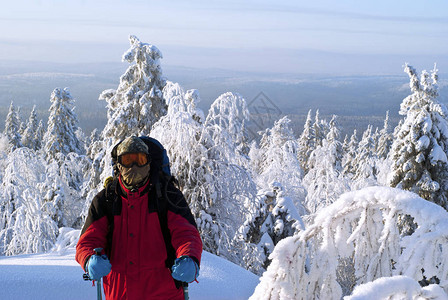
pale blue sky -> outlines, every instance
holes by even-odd
[[[333,72],[343,69],[356,73],[388,73],[401,72],[403,63],[408,62],[430,68],[427,64],[437,62],[441,71],[448,72],[448,0],[423,0],[314,1],[166,1],[110,0],[106,1],[80,0],[15,0],[3,1],[0,18],[0,60],[31,60],[69,62],[83,62],[120,61],[121,55],[128,47],[128,36],[133,33],[142,41],[156,45],[165,56],[162,64],[234,69],[244,71],[264,71],[304,73]]]

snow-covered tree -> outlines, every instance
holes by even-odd
[[[40,120],[38,126],[36,130],[36,149],[40,149],[42,148],[42,144],[43,138],[45,134],[45,129],[44,124],[42,120]]]
[[[419,299],[423,300],[440,299],[448,299],[448,295],[438,284],[432,284],[422,287],[417,280],[414,279],[407,276],[398,275],[391,277],[383,277],[368,283],[357,286],[351,295],[343,298],[346,300],[382,299]]]
[[[122,60],[130,64],[125,72],[120,78],[120,82],[117,89],[109,89],[102,92],[98,99],[107,101],[107,123],[101,134],[101,140],[93,147],[100,152],[93,152],[90,154],[93,158],[96,170],[92,170],[95,174],[98,168],[101,172],[100,176],[94,175],[89,177],[93,180],[89,185],[89,195],[94,195],[103,185],[102,181],[112,175],[112,168],[110,164],[110,152],[115,145],[120,141],[131,135],[150,135],[153,125],[167,112],[167,105],[162,92],[166,82],[162,75],[162,70],[160,62],[162,55],[161,51],[153,45],[141,42],[136,36],[129,36],[130,47],[123,55]],[[98,187],[92,189],[91,186]]]
[[[159,140],[166,149],[169,157],[172,171],[175,175],[184,193],[188,195],[195,189],[199,188],[204,177],[207,172],[205,165],[207,161],[207,149],[200,142],[202,127],[200,120],[203,120],[203,112],[197,109],[194,100],[187,96],[193,93],[189,91],[185,92],[179,84],[168,81],[163,91],[163,96],[166,100],[168,104],[168,110],[167,114],[154,124],[151,136]],[[196,95],[195,99],[198,100],[200,96]],[[191,201],[188,196],[187,200]]]
[[[212,103],[204,123],[204,130],[208,133],[203,135],[202,142],[213,147],[206,146],[210,151],[210,156],[224,160],[230,163],[241,165],[246,165],[248,149],[248,134],[245,125],[249,118],[249,113],[245,99],[240,95],[229,92],[221,95]]]
[[[405,116],[404,122],[396,129],[390,157],[392,161],[392,175],[389,182],[390,186],[412,191],[424,198],[440,205],[447,209],[448,205],[446,193],[448,189],[448,162],[447,158],[448,148],[448,125],[447,120],[448,112],[445,106],[437,100],[438,94],[438,76],[436,67],[430,73],[423,71],[419,79],[417,72],[413,67],[406,65],[405,72],[410,76],[410,86],[412,94],[405,98],[400,107],[400,114]]]
[[[357,152],[353,160],[353,169],[354,175],[352,179],[353,181],[353,189],[360,189],[360,188],[377,184],[377,177],[376,179],[377,171],[377,158],[375,150],[375,141],[373,137],[372,131],[372,127],[370,124],[364,132],[361,140],[358,145]]]
[[[154,125],[151,135],[160,141],[168,151],[173,174],[178,178],[181,189],[189,203],[196,220],[206,250],[224,257],[236,263],[241,264],[241,257],[245,253],[236,253],[231,244],[237,229],[244,221],[244,215],[241,207],[251,207],[255,192],[255,186],[248,172],[242,167],[231,162],[237,154],[235,144],[230,141],[235,125],[232,120],[239,114],[231,109],[238,109],[242,99],[238,97],[219,97],[207,117],[208,121],[204,121],[203,113],[196,108],[196,101],[200,99],[197,91],[191,90],[186,92],[177,84],[168,82],[162,93],[168,104],[168,113]],[[232,123],[229,130],[228,123]],[[224,117],[224,112],[229,114]]]
[[[357,130],[356,132],[356,128],[350,138],[349,142],[344,151],[342,162],[343,173],[345,177],[352,178],[354,175],[354,168],[355,170],[354,160],[356,156],[358,147]]]
[[[339,125],[337,121],[337,117],[338,116],[334,115],[333,116],[329,123],[329,127],[328,132],[326,136],[326,139],[332,152],[335,159],[335,167],[339,172],[342,171],[342,163],[343,151],[342,144],[340,141],[340,132],[341,130]]]
[[[298,157],[300,165],[306,175],[308,171],[308,166],[307,164],[312,151],[315,149],[315,138],[313,129],[312,124],[311,113],[310,109],[308,112],[303,131],[298,140]]]
[[[57,223],[52,219],[53,203],[45,201],[41,193],[45,191],[42,184],[45,177],[45,166],[46,164],[34,150],[24,147],[16,150],[9,155],[5,175],[2,182],[2,192],[0,200],[0,255],[14,255],[22,253],[36,253],[50,250],[55,242],[58,232]]]
[[[403,275],[418,281],[430,278],[436,278],[441,288],[448,290],[448,258],[447,254],[448,246],[444,241],[448,238],[448,213],[441,207],[425,200],[412,193],[398,189],[383,187],[370,187],[362,190],[344,194],[336,202],[320,211],[310,226],[296,235],[280,241],[271,256],[272,261],[250,299],[341,299],[343,292],[341,285],[341,277],[354,279],[353,286],[364,284],[379,278]],[[401,234],[398,220],[401,215],[411,215],[418,225],[418,230],[406,237]],[[340,268],[343,259],[350,259],[353,267],[344,269],[354,274],[342,276]],[[352,290],[345,290],[343,294],[349,294]]]
[[[291,198],[285,196],[282,190],[282,186],[277,182],[273,182],[268,190],[264,190],[260,191],[256,202],[258,205],[254,206],[254,210],[247,214],[247,219],[239,229],[234,241],[237,246],[236,247],[245,249],[243,259],[247,269],[257,274],[261,274],[270,263],[269,256],[278,242],[287,237],[292,236],[300,230],[304,229],[304,225],[298,210],[297,209]]]
[[[13,103],[14,102],[11,102],[7,116],[5,122],[5,126],[4,133],[8,138],[12,148],[11,150],[13,150],[17,148],[22,146],[21,142],[20,127],[20,122],[21,124],[20,118],[16,109]]]
[[[100,96],[100,100],[106,100],[108,111],[107,113],[108,121],[103,131],[102,136],[104,140],[111,138],[114,143],[124,139],[132,133],[136,135],[149,135],[153,124],[165,114],[167,107],[162,92],[166,80],[162,76],[162,71],[160,61],[162,54],[157,47],[140,41],[136,36],[129,36],[130,47],[123,55],[122,59],[130,64],[125,73],[121,76],[119,87],[115,90],[105,90]]]
[[[393,139],[392,135],[390,131],[389,118],[389,112],[387,112],[386,115],[383,128],[381,129],[379,133],[378,142],[376,147],[376,151],[377,157],[381,159],[385,159],[387,156],[390,150],[392,143],[392,139]]]
[[[83,146],[78,139],[76,132],[78,129],[78,122],[76,114],[74,111],[74,100],[67,88],[62,89],[57,88],[52,91],[50,100],[52,103],[49,111],[50,113],[47,125],[47,130],[44,136],[43,143],[43,147],[47,160],[55,159],[58,153],[65,154],[72,152],[80,154],[84,153]]]
[[[262,189],[270,189],[270,185],[274,182],[280,183],[284,190],[285,195],[292,198],[301,214],[304,214],[303,203],[305,192],[301,182],[303,171],[297,156],[299,146],[290,126],[291,121],[286,116],[275,122],[273,127],[265,130],[262,134],[259,148],[253,143],[249,156],[251,165],[257,185]]]
[[[322,141],[322,145],[317,147],[311,154],[308,165],[312,167],[303,179],[303,183],[307,190],[307,194],[305,202],[306,207],[309,212],[313,213],[335,201],[341,194],[349,190],[348,184],[342,174],[342,144],[339,140],[340,131],[336,122],[335,117],[333,117],[328,131],[327,138]]]
[[[52,204],[53,208],[51,216],[58,225],[58,227],[70,227],[79,228],[82,224],[82,213],[86,199],[82,198],[81,190],[85,181],[84,174],[87,174],[86,170],[88,167],[89,161],[85,156],[81,156],[73,152],[65,156],[59,153],[55,160],[46,165],[45,175],[45,180],[41,185],[43,193],[43,200]]]
[[[27,122],[26,127],[23,133],[21,141],[22,145],[31,149],[36,150],[38,149],[37,145],[38,141],[37,139],[38,137],[37,132],[39,124],[39,122],[37,118],[36,107],[35,105],[34,105]]]
[[[212,105],[204,122],[199,141],[206,150],[206,159],[202,163],[205,168],[202,174],[203,182],[199,181],[199,185],[193,186],[196,190],[191,195],[196,199],[191,202],[193,211],[197,219],[198,226],[206,249],[212,252],[226,257],[232,261],[238,260],[237,253],[232,249],[231,244],[238,227],[245,221],[244,211],[240,208],[253,205],[256,192],[255,184],[249,172],[244,166],[247,159],[241,151],[246,142],[246,135],[244,125],[249,116],[245,101],[239,94],[225,93],[217,98]]]
[[[325,139],[328,132],[328,125],[326,121],[325,120],[321,120],[320,117],[319,110],[317,110],[315,115],[315,119],[312,128],[313,128],[314,136],[314,147],[317,148],[318,146],[322,146],[322,141]]]

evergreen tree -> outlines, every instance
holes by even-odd
[[[24,253],[36,253],[50,250],[54,243],[58,234],[58,229],[57,224],[52,218],[53,203],[45,201],[41,194],[47,192],[43,185],[45,170],[45,163],[35,151],[25,147],[17,149],[9,155],[5,175],[1,184],[0,213],[0,255],[14,255]]]
[[[285,196],[292,197],[297,208],[302,214],[304,213],[303,204],[304,197],[305,192],[301,182],[303,175],[303,171],[300,166],[300,163],[297,157],[298,147],[297,140],[290,127],[291,122],[288,117],[284,117],[274,123],[273,127],[264,131],[260,142],[260,146],[258,149],[254,143],[249,155],[255,180],[261,189],[269,189],[273,182],[277,182],[283,187]]]
[[[20,118],[12,101],[9,108],[9,111],[6,118],[5,125],[4,133],[8,138],[10,144],[12,148],[11,150],[13,150],[19,147],[22,147],[21,141],[20,130]]]
[[[162,54],[157,47],[140,41],[137,37],[132,35],[129,37],[130,43],[130,47],[123,55],[122,59],[130,64],[126,71],[120,78],[120,82],[116,90],[109,89],[102,92],[99,99],[107,101],[107,123],[101,134],[101,139],[95,147],[100,152],[92,152],[91,155],[94,159],[94,165],[102,171],[100,176],[89,176],[93,180],[99,179],[99,182],[92,181],[88,186],[97,186],[97,188],[89,188],[90,195],[94,195],[103,185],[102,181],[112,175],[112,168],[110,164],[110,152],[114,145],[125,138],[132,135],[150,135],[152,127],[167,111],[167,105],[162,92],[167,81],[162,77],[162,71],[160,61]]]
[[[80,154],[84,152],[83,147],[77,136],[76,132],[78,129],[78,122],[73,105],[74,100],[67,88],[63,89],[57,88],[52,92],[50,100],[52,104],[49,110],[50,113],[47,125],[47,130],[44,136],[43,142],[45,153],[47,160],[55,159],[58,153],[65,154],[72,152]]]
[[[329,148],[333,153],[334,158],[335,160],[334,164],[337,171],[340,172],[342,171],[342,165],[343,150],[342,146],[343,146],[339,139],[340,139],[340,127],[338,123],[337,122],[337,116],[333,115],[332,119],[330,121],[329,126],[329,130],[326,139],[329,144]]]
[[[303,169],[305,174],[308,172],[308,166],[307,164],[312,151],[315,149],[315,138],[312,124],[311,115],[311,110],[309,110],[307,116],[304,126],[304,129],[298,140],[298,157],[300,164],[301,168]]]
[[[342,170],[341,162],[342,160],[342,143],[338,140],[340,131],[336,122],[335,117],[333,117],[328,131],[327,138],[322,141],[322,145],[317,147],[311,154],[309,165],[312,167],[303,179],[303,183],[307,189],[307,194],[305,204],[309,212],[314,213],[332,203],[343,193],[350,190],[346,180],[341,174]]]
[[[236,145],[230,141],[239,141],[239,137],[231,136],[235,131],[235,127],[242,129],[241,122],[235,119],[241,112],[231,110],[241,110],[242,98],[230,94],[217,98],[203,124],[203,113],[196,108],[196,101],[200,99],[197,91],[191,90],[186,92],[177,84],[168,81],[162,93],[168,104],[168,113],[164,116],[154,125],[151,135],[160,141],[168,151],[173,174],[178,178],[181,189],[189,203],[196,220],[203,242],[205,250],[224,257],[238,264],[242,264],[242,257],[246,253],[233,251],[232,241],[238,228],[244,221],[244,212],[240,207],[250,208],[255,197],[255,186],[248,172],[242,167],[231,162],[240,161],[233,156],[239,155]]]
[[[38,149],[37,145],[38,141],[38,137],[37,132],[39,124],[38,121],[36,111],[36,106],[34,105],[29,117],[26,127],[22,136],[22,145],[31,149],[36,150]]]
[[[286,196],[283,192],[282,186],[277,182],[272,182],[269,189],[263,190],[258,195],[255,209],[247,214],[247,218],[243,225],[239,228],[235,241],[238,248],[244,249],[245,254],[243,258],[246,268],[256,274],[260,274],[266,269],[270,262],[269,257],[275,246],[283,239],[287,237],[292,236],[304,228],[304,224],[298,211],[291,198]]]
[[[101,94],[100,99],[107,101],[108,113],[107,111],[108,122],[102,133],[102,138],[106,140],[111,137],[113,144],[125,138],[131,134],[142,135],[149,135],[153,124],[161,117],[166,114],[167,107],[162,92],[166,82],[162,75],[162,71],[160,61],[162,54],[156,46],[141,42],[135,35],[129,37],[131,47],[124,53],[123,60],[131,64],[120,79],[120,83],[117,90],[106,90]]]
[[[231,244],[238,228],[245,221],[245,212],[240,208],[254,205],[253,200],[256,193],[256,188],[250,173],[244,166],[247,158],[241,150],[245,146],[247,135],[244,125],[249,116],[244,98],[237,94],[225,93],[217,98],[212,105],[204,122],[200,136],[199,142],[206,151],[206,159],[201,162],[206,167],[202,176],[203,182],[199,181],[201,188],[193,194],[197,200],[192,202],[192,208],[197,217],[198,228],[203,239],[205,249],[212,252],[226,257],[233,262],[239,263],[240,255],[232,249]]]
[[[353,181],[354,179],[354,189],[358,189],[362,187],[373,185],[377,185],[377,169],[376,162],[377,158],[375,152],[375,141],[373,137],[372,131],[372,127],[370,124],[364,132],[361,140],[358,146],[357,153],[353,160],[354,172]]]
[[[278,243],[270,257],[272,261],[267,270],[261,278],[259,284],[250,300],[263,299],[339,299],[351,293],[353,286],[370,282],[378,278],[404,275],[420,282],[425,278],[432,278],[442,286],[448,276],[445,270],[448,266],[444,244],[447,237],[446,224],[448,214],[444,209],[424,200],[413,193],[386,187],[371,187],[344,194],[336,202],[317,213],[308,227],[291,237],[286,238]],[[418,230],[407,236],[400,235],[399,218],[403,215],[410,215],[418,225]],[[387,280],[385,296],[391,291],[396,291],[396,286]],[[341,269],[341,263],[344,259],[351,262],[351,268]],[[358,299],[386,299],[373,294],[369,298],[358,296]],[[403,294],[396,293],[396,297],[388,297],[387,299],[403,299]]]
[[[392,136],[390,132],[389,119],[389,113],[387,110],[386,117],[384,123],[384,125],[379,134],[378,143],[378,145],[376,151],[378,157],[382,159],[388,158],[387,157],[387,156],[390,150],[392,143]]]
[[[99,144],[94,142],[99,141],[100,141],[100,134],[97,128],[96,128],[94,129],[93,129],[87,142],[86,145],[88,145],[87,149],[86,150],[86,154],[89,158],[94,159],[93,154],[98,152],[101,150],[99,149],[94,149],[94,145],[98,145]]]
[[[42,148],[42,144],[43,138],[45,134],[45,129],[44,124],[42,120],[40,120],[36,131],[36,137],[35,142],[36,140],[36,149],[38,150]]]
[[[325,139],[326,135],[327,128],[326,123],[324,120],[320,120],[319,115],[319,110],[316,110],[315,120],[313,124],[314,138],[314,147],[317,148],[317,146],[322,146],[322,141]]]
[[[248,144],[247,146],[248,136],[245,124],[249,119],[249,113],[245,100],[241,95],[228,92],[221,95],[214,101],[210,108],[206,119],[204,123],[204,128],[207,133],[203,135],[202,142],[206,145],[215,145],[212,147],[206,146],[210,151],[210,156],[239,165],[246,165]]]
[[[345,151],[344,152],[342,163],[343,171],[344,176],[346,176],[351,179],[354,175],[355,169],[354,160],[357,154],[358,145],[357,134],[356,128],[351,136]]]
[[[342,149],[345,156],[345,153],[347,153],[349,149],[350,139],[347,133],[344,138],[344,140],[342,144]]]
[[[448,203],[446,194],[448,175],[447,155],[448,151],[448,127],[447,118],[448,112],[445,106],[437,100],[438,94],[437,84],[438,80],[437,68],[432,69],[431,74],[423,70],[419,80],[416,70],[407,64],[404,71],[410,76],[410,86],[412,94],[405,98],[400,107],[400,114],[406,116],[403,122],[395,131],[394,140],[391,151],[392,169],[392,175],[390,181],[390,185],[415,192],[423,198],[436,203],[447,209]]]

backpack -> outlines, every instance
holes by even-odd
[[[169,184],[177,183],[176,179],[171,174],[169,160],[166,150],[159,141],[153,138],[145,136],[138,137],[148,146],[151,158],[150,167],[150,178],[156,191],[156,206],[160,225],[165,244],[167,254],[167,258],[165,262],[166,267],[170,269],[173,265],[176,258],[175,250],[171,243],[171,235],[168,227],[167,212],[167,205],[169,200],[166,191]],[[119,184],[118,179],[119,172],[117,166],[118,159],[117,154],[117,148],[121,141],[114,146],[111,153],[112,159],[112,164],[114,172],[112,180],[109,181],[105,187],[106,203],[106,209],[109,226],[107,238],[109,250],[112,243],[112,236],[114,228],[114,212],[119,208],[115,207],[116,199],[120,197],[116,191]],[[176,287],[182,286],[182,283],[175,280]]]

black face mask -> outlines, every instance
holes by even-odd
[[[118,168],[123,180],[124,184],[128,187],[133,188],[137,188],[143,185],[149,177],[150,165],[148,164],[139,168],[137,165],[133,165],[132,167],[128,168],[125,167],[120,164],[118,164]]]

